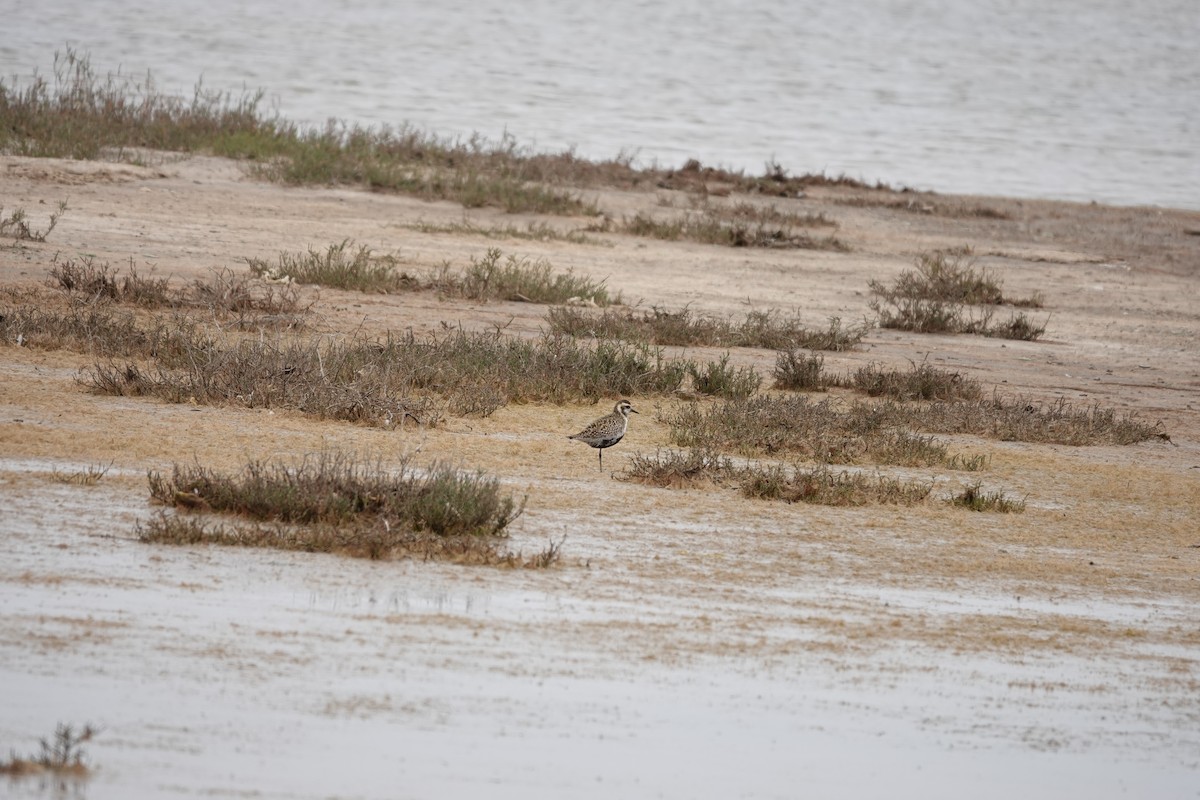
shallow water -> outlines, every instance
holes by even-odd
[[[860,0],[841,4],[768,0],[658,4],[627,0],[599,4],[471,2],[423,3],[368,0],[245,3],[223,0],[147,3],[65,0],[51,4],[20,3],[6,12],[6,29],[22,33],[0,41],[0,75],[51,74],[53,53],[68,44],[89,54],[101,75],[118,68],[137,77],[151,70],[163,90],[190,95],[198,77],[209,88],[227,91],[264,90],[270,103],[289,119],[321,124],[329,117],[372,125],[408,123],[444,136],[515,136],[518,142],[553,151],[571,147],[590,159],[635,153],[640,163],[680,164],[688,158],[758,173],[771,158],[794,172],[822,172],[940,191],[1200,208],[1200,104],[1195,99],[1200,80],[1200,19],[1191,0],[1147,0],[1136,9],[1116,0],[985,0],[981,2]]]
[[[142,481],[114,476],[91,488],[54,484],[45,475],[87,466],[0,461],[3,615],[0,619],[0,750],[30,751],[56,721],[91,722],[104,730],[86,749],[98,772],[80,791],[90,798],[214,796],[319,797],[793,797],[798,785],[817,796],[920,797],[1198,796],[1196,701],[1172,688],[1162,654],[1133,648],[1120,657],[1067,653],[956,652],[898,641],[872,646],[824,638],[790,622],[799,614],[831,614],[850,623],[888,617],[952,621],[961,614],[1055,613],[1149,627],[1191,624],[1191,610],[1165,600],[1028,601],[976,591],[916,591],[819,581],[749,594],[714,579],[711,596],[684,595],[605,566],[527,573],[221,548],[148,547],[129,538],[134,521],[151,513]],[[38,796],[39,783],[8,784],[13,796]],[[587,545],[604,562],[602,536]],[[756,614],[779,620],[759,629]]]

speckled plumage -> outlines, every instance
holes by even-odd
[[[569,439],[578,440],[598,449],[600,466],[602,471],[603,449],[614,445],[621,441],[627,430],[629,413],[638,413],[628,400],[620,400],[615,405],[612,413],[596,419],[578,433],[568,436]]]

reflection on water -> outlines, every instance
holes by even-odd
[[[563,597],[552,593],[525,591],[509,588],[501,596],[492,591],[477,590],[449,583],[418,588],[352,588],[341,586],[326,587],[308,592],[306,598],[307,606],[314,610],[329,612],[355,612],[370,615],[409,614],[448,614],[466,616],[487,616],[495,614],[510,618],[525,613],[558,613],[568,609]]]
[[[405,589],[394,589],[383,591],[372,588],[364,589],[339,588],[332,590],[314,590],[307,594],[309,608],[316,610],[334,612],[357,611],[370,614],[445,613],[469,615],[489,613],[492,598],[490,594],[449,588],[424,592]]]
[[[286,118],[320,124],[329,117],[371,124],[411,124],[443,135],[500,137],[507,133],[540,149],[576,148],[584,157],[609,158],[624,150],[647,162],[678,165],[688,158],[758,172],[770,158],[797,172],[820,171],[944,191],[1200,207],[1200,160],[1194,144],[1200,127],[1200,59],[1194,58],[1200,23],[1193,0],[1145,0],[1134,13],[1118,0],[1012,0],[819,3],[815,0],[664,3],[620,0],[604,3],[502,2],[360,2],[193,0],[151,5],[102,0],[66,0],[52,4],[22,3],[6,12],[6,29],[22,31],[0,44],[0,75],[49,74],[54,51],[69,43],[90,53],[98,71],[152,72],[163,90],[190,94],[200,75],[206,87],[237,92],[262,89]]]

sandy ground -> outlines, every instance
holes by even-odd
[[[992,456],[983,486],[1028,499],[1024,515],[971,514],[933,502],[912,509],[791,506],[746,500],[727,489],[660,490],[611,479],[634,454],[669,445],[663,416],[676,401],[632,397],[641,414],[598,472],[594,451],[565,439],[607,406],[507,406],[488,418],[452,418],[436,429],[379,430],[263,410],[203,407],[88,395],[73,379],[94,357],[0,344],[0,752],[31,752],[57,722],[94,723],[104,730],[87,748],[96,776],[71,790],[87,797],[792,797],[796,796],[917,797],[1200,796],[1200,305],[1200,213],[820,188],[777,206],[831,217],[850,253],[732,249],[595,234],[584,244],[420,232],[417,223],[523,226],[533,219],[345,189],[286,189],[250,180],[235,162],[158,155],[151,166],[0,158],[0,205],[25,209],[38,228],[62,199],[70,208],[46,243],[0,241],[0,286],[43,286],[53,258],[84,256],[184,280],[348,238],[398,256],[406,269],[465,264],[492,246],[606,280],[627,301],[730,315],[767,307],[799,312],[814,325],[869,317],[867,281],[891,281],[924,250],[968,246],[1013,295],[1043,294],[1048,332],[1038,343],[874,331],[857,351],[826,356],[828,368],[927,361],[968,374],[1004,393],[1112,407],[1160,422],[1172,441],[1085,448],[952,438],[955,448]],[[145,472],[189,461],[233,469],[253,458],[296,457],[325,447],[483,468],[529,500],[513,544],[531,553],[564,536],[563,563],[547,571],[514,571],[244,550],[144,546],[131,538],[136,521],[151,516]],[[533,335],[545,324],[542,305],[450,302],[427,293],[376,296],[306,288],[322,331],[432,330],[443,323]],[[591,192],[614,217],[687,200],[677,193]],[[51,475],[112,463],[97,486],[58,484]],[[737,349],[732,359],[770,374],[773,353]],[[943,496],[977,476],[910,470],[936,479]],[[0,784],[18,798],[56,790],[36,780]],[[541,219],[566,231],[587,221]],[[964,214],[983,205],[1008,219]]]

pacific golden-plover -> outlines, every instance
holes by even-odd
[[[615,404],[613,412],[595,420],[580,432],[576,434],[568,436],[569,439],[578,440],[598,449],[599,455],[600,469],[603,470],[602,463],[603,449],[614,445],[621,441],[626,432],[630,413],[639,413],[634,409],[629,401],[623,399]]]

